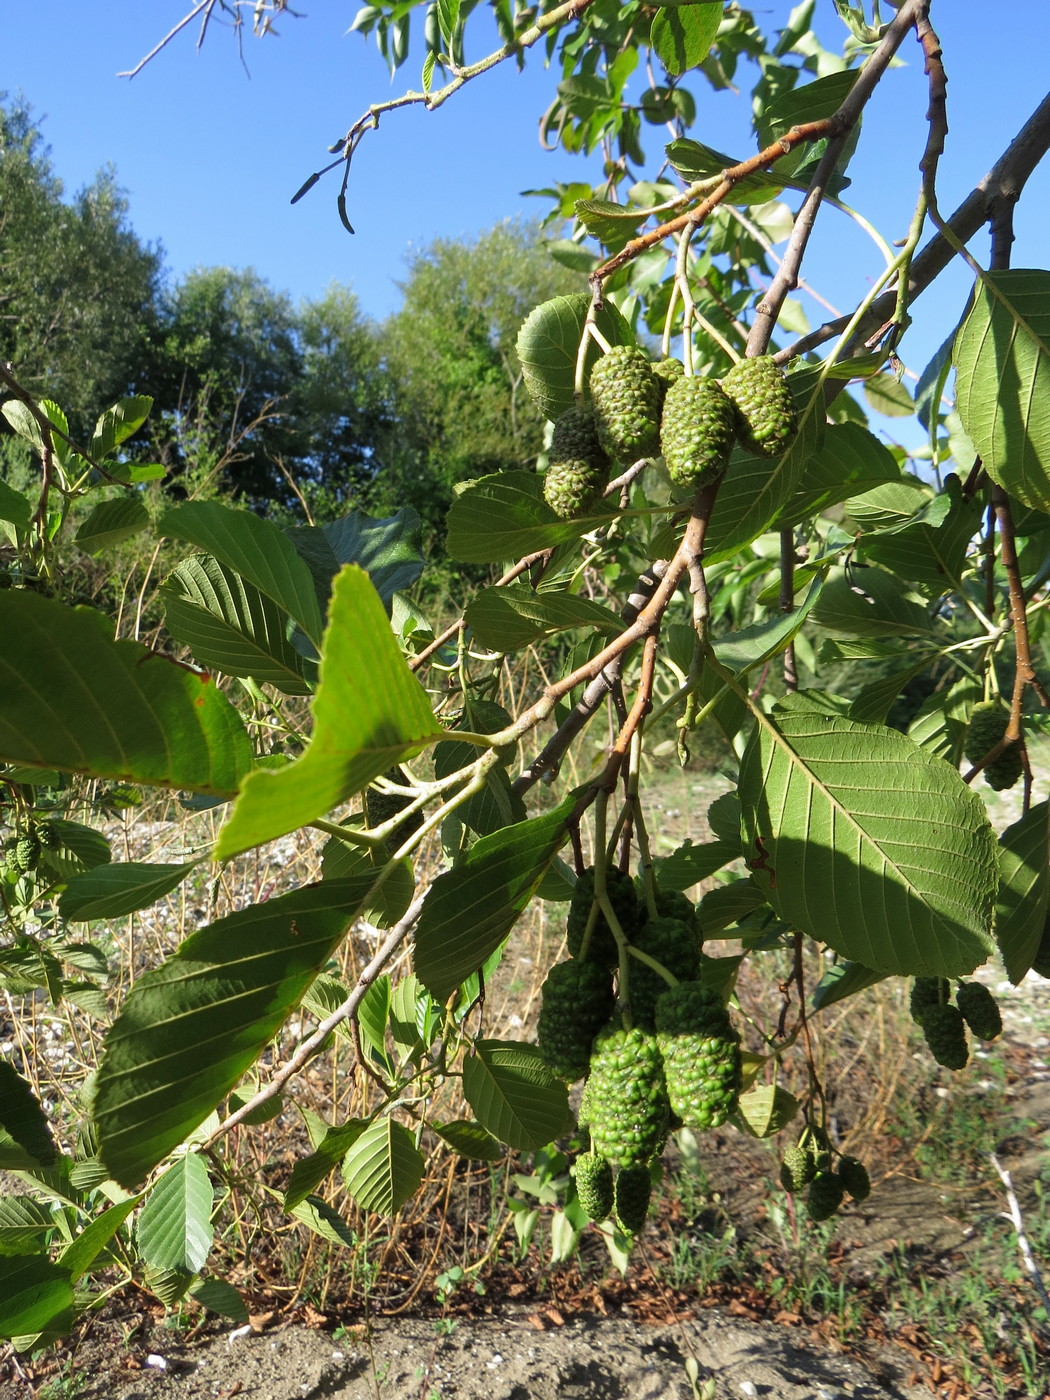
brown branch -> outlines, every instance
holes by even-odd
[[[465,626],[465,618],[461,615],[457,620],[444,629],[437,637],[415,656],[408,659],[409,670],[416,671],[421,667],[443,646],[454,638]],[[517,578],[526,571],[537,561],[545,557],[550,551],[542,550],[525,556],[503,574],[493,586],[498,587],[503,586]]]
[[[964,243],[974,236],[988,220],[995,200],[1005,198],[1016,203],[1026,182],[1050,147],[1050,99],[1050,94],[1043,99],[1006,150],[986,175],[945,222],[953,234]],[[955,256],[955,250],[942,233],[936,233],[913,260],[908,281],[908,304],[931,285]],[[775,357],[779,363],[784,363],[840,336],[853,317],[845,314],[828,322],[777,353]],[[866,339],[876,329],[891,322],[897,299],[897,291],[889,291],[875,300],[857,331],[857,340]]]

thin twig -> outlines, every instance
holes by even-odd
[[[1003,1183],[1009,1207],[1009,1214],[1003,1213],[1013,1224],[1022,1260],[1031,1277],[1035,1289],[1049,1318],[1050,1316],[1050,1297],[1035,1259],[1026,1231],[1021,1206],[1013,1186],[1011,1175],[999,1162],[997,1155],[993,1152],[989,1156],[992,1164]]]

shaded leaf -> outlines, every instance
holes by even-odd
[[[71,878],[59,898],[59,911],[62,917],[70,922],[119,918],[155,903],[184,880],[198,863],[174,864],[125,862],[118,864],[108,864]]]
[[[313,689],[304,672],[304,660],[287,639],[288,615],[257,588],[210,556],[195,556],[180,563],[160,588],[167,627],[173,637],[187,646],[198,663],[226,674],[252,677],[261,683],[270,683],[285,694],[306,695]]]
[[[670,75],[679,76],[701,64],[707,57],[722,21],[723,13],[721,5],[713,3],[700,3],[687,6],[662,7],[655,12],[650,33],[650,46],[657,54]]]
[[[111,1240],[123,1223],[140,1202],[140,1196],[132,1196],[126,1200],[115,1204],[93,1218],[80,1234],[66,1246],[59,1258],[59,1263],[69,1270],[74,1282],[78,1281],[89,1269]]]
[[[544,302],[533,310],[522,325],[517,340],[517,351],[527,389],[537,407],[546,418],[552,421],[573,406],[576,360],[591,299],[587,293],[574,293]],[[634,344],[634,337],[630,327],[612,303],[607,301],[597,317],[597,326],[610,346]],[[587,350],[585,378],[601,352],[593,339]]]
[[[869,988],[885,978],[886,974],[876,971],[857,962],[844,961],[836,964],[824,973],[811,995],[810,1004],[812,1011],[821,1010]]]
[[[43,1164],[51,1163],[55,1159],[56,1151],[46,1116],[29,1083],[22,1078],[7,1059],[0,1059],[0,1129],[21,1148],[32,1161]]]
[[[73,1324],[73,1291],[71,1275],[67,1269],[41,1256],[28,1256],[10,1260],[0,1272],[0,1337],[19,1338],[45,1332],[63,1332]]]
[[[190,1296],[203,1307],[238,1324],[248,1323],[249,1318],[247,1307],[240,1293],[234,1286],[223,1279],[209,1277],[202,1280],[190,1290]]]
[[[180,539],[202,550],[244,578],[296,620],[313,643],[319,644],[322,632],[322,616],[312,576],[285,533],[275,525],[250,511],[218,502],[184,502],[166,512],[157,528],[162,535]]]
[[[619,634],[623,627],[622,620],[612,610],[588,598],[561,590],[537,590],[525,583],[512,583],[506,586],[480,589],[466,607],[465,617],[479,644],[489,650],[507,652],[521,648],[565,630],[583,627],[595,629],[611,637]]]
[[[389,614],[394,594],[409,589],[423,573],[424,561],[420,548],[420,517],[411,507],[405,506],[393,516],[380,519],[356,512],[316,527],[290,527],[286,533],[313,575],[322,612],[327,608],[333,579],[343,565],[356,564],[365,570]]]
[[[109,623],[93,610],[69,608],[28,591],[12,590],[0,594],[0,757],[16,763],[222,795],[231,795],[252,762],[250,743],[239,715],[208,677],[132,641],[113,641]]]
[[[455,497],[447,517],[448,533],[446,547],[451,558],[470,563],[487,563],[518,559],[527,554],[578,539],[597,525],[613,518],[614,509],[599,502],[586,514],[573,520],[559,520],[543,498],[542,479],[533,473],[510,471],[482,477],[471,483]]]
[[[416,974],[437,1000],[441,1003],[494,952],[505,939],[567,837],[567,820],[576,804],[572,796],[550,812],[479,839],[458,866],[438,877],[428,892],[416,930],[414,965]]]
[[[80,526],[75,537],[75,543],[87,553],[95,555],[107,548],[139,533],[150,525],[149,511],[136,496],[123,496],[98,503]]]
[[[499,1141],[515,1148],[534,1150],[555,1139],[571,1125],[572,1117],[566,1085],[553,1075],[535,1046],[513,1041],[479,1040],[463,1063],[463,1092],[479,1123]]]
[[[131,1187],[208,1116],[239,1081],[301,997],[342,936],[361,892],[353,883],[322,882],[235,912],[193,933],[163,965],[140,976],[106,1038],[93,1107],[101,1153],[114,1180]]]
[[[1044,801],[1033,806],[1028,813],[1002,833],[999,845],[1000,880],[996,909],[996,937],[1008,976],[1014,985],[1022,981],[1037,956],[1047,923],[1048,904],[1050,900],[1050,803]]]
[[[458,1120],[443,1124],[430,1124],[432,1130],[460,1156],[470,1160],[499,1161],[506,1154],[502,1144],[477,1122],[470,1120]]]
[[[332,1243],[353,1247],[358,1243],[356,1236],[349,1226],[337,1212],[319,1197],[309,1195],[292,1207],[289,1213],[299,1220],[315,1233]]]

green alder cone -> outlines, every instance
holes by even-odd
[[[651,367],[659,382],[660,401],[661,409],[665,400],[667,389],[674,380],[684,377],[685,371],[683,362],[676,358],[667,358],[653,363]]]
[[[699,950],[699,922],[695,905],[683,892],[676,890],[664,890],[657,888],[655,892],[655,900],[658,916],[679,920],[694,930],[697,936]],[[693,973],[693,977],[699,974]]]
[[[728,464],[735,436],[733,408],[714,379],[699,377],[685,377],[673,381],[667,389],[661,423],[660,446],[671,482],[684,489],[696,489],[716,479]]]
[[[663,992],[656,1003],[657,1041],[663,1061],[668,1094],[673,1112],[680,1117],[685,1125],[700,1132],[722,1125],[734,1111],[742,1081],[740,1040],[717,993],[693,980]]]
[[[25,873],[36,868],[41,852],[41,841],[34,831],[29,830],[17,839],[15,845],[11,862],[15,870],[20,873]]]
[[[651,1197],[651,1178],[647,1164],[621,1169],[616,1177],[614,1197],[616,1222],[624,1234],[632,1236],[640,1233],[646,1223]]]
[[[867,1199],[871,1190],[871,1183],[867,1169],[858,1158],[846,1155],[842,1157],[838,1165],[838,1175],[845,1189],[853,1199],[859,1202]]]
[[[790,1194],[796,1194],[805,1188],[815,1176],[817,1168],[814,1155],[799,1143],[785,1152],[779,1171],[781,1186]]]
[[[1002,1033],[1003,1025],[1000,1009],[991,991],[981,983],[964,982],[957,988],[955,1001],[970,1031],[981,1040],[989,1041],[995,1039]]]
[[[632,945],[657,960],[677,981],[693,981],[700,976],[700,943],[693,922],[687,923],[675,917],[659,917],[643,923],[631,941]],[[629,1002],[633,1021],[648,1030],[654,1030],[657,999],[668,989],[668,983],[660,974],[633,956],[629,962]]]
[[[771,459],[781,456],[791,444],[798,430],[798,417],[791,389],[782,371],[770,356],[760,356],[743,360],[732,368],[722,381],[722,389],[734,407],[736,430],[743,448],[755,455]]]
[[[595,871],[592,866],[579,875],[569,907],[567,922],[567,944],[570,955],[575,958],[583,957],[606,967],[614,967],[619,961],[618,948],[612,931],[604,915],[599,910],[584,951],[584,942],[595,894]],[[606,872],[606,889],[614,911],[629,942],[637,930],[640,918],[640,910],[634,882],[628,874],[611,867]]]
[[[827,1220],[837,1212],[843,1201],[845,1193],[845,1186],[838,1174],[826,1171],[819,1171],[809,1185],[807,1197],[807,1213],[810,1219],[817,1222]]]
[[[948,1069],[961,1070],[968,1063],[968,1047],[966,1035],[966,1025],[961,1011],[954,1005],[938,1005],[927,1008],[923,1014],[920,1023],[928,1046],[936,1062]]]
[[[977,764],[1005,736],[1009,721],[1009,709],[998,699],[978,703],[973,707],[964,740],[964,757],[972,764]],[[984,779],[993,790],[1000,791],[1013,787],[1022,775],[1023,768],[1020,743],[1013,743],[981,771]]]
[[[543,478],[543,492],[545,501],[559,519],[572,519],[584,513],[601,500],[609,478],[608,469],[587,459],[575,458],[565,460],[551,461]]]
[[[58,830],[54,823],[50,821],[39,822],[35,827],[35,831],[42,847],[47,850],[54,850],[59,848],[61,844],[61,838]]]
[[[554,424],[548,457],[549,465],[543,479],[544,499],[559,518],[570,519],[582,513],[600,500],[609,479],[609,459],[599,441],[596,417],[592,405],[575,405],[559,417]]]
[[[593,1150],[619,1168],[643,1165],[662,1150],[668,1131],[669,1107],[662,1063],[656,1040],[638,1028],[625,1029],[616,1020],[596,1038],[592,1053],[590,1075],[585,1085],[579,1119],[589,1125]]]
[[[947,978],[929,977],[916,977],[912,984],[909,1000],[910,1014],[917,1024],[921,1025],[923,1012],[931,1006],[947,1003],[950,999],[950,985]]]
[[[598,1153],[588,1152],[578,1157],[574,1167],[577,1195],[581,1205],[591,1221],[598,1222],[605,1220],[612,1212],[614,1203],[614,1189],[612,1168],[609,1162]]]
[[[544,1060],[556,1075],[570,1082],[583,1078],[588,1072],[592,1042],[611,1016],[615,1002],[611,975],[608,969],[595,963],[573,960],[552,966],[543,986],[537,1032],[537,1043]]]
[[[589,385],[601,444],[613,461],[628,465],[642,458],[657,455],[659,451],[661,384],[643,351],[636,347],[616,346],[594,364]]]

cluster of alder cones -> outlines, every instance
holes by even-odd
[[[614,465],[624,466],[662,455],[671,480],[678,488],[695,490],[716,479],[727,466],[734,443],[763,458],[778,458],[789,446],[797,431],[797,411],[788,381],[770,355],[742,360],[722,379],[685,375],[683,363],[675,358],[653,362],[636,346],[615,346],[595,363],[589,379],[589,401],[570,408],[554,422],[544,489],[545,499],[559,518],[576,518],[602,497]]]

